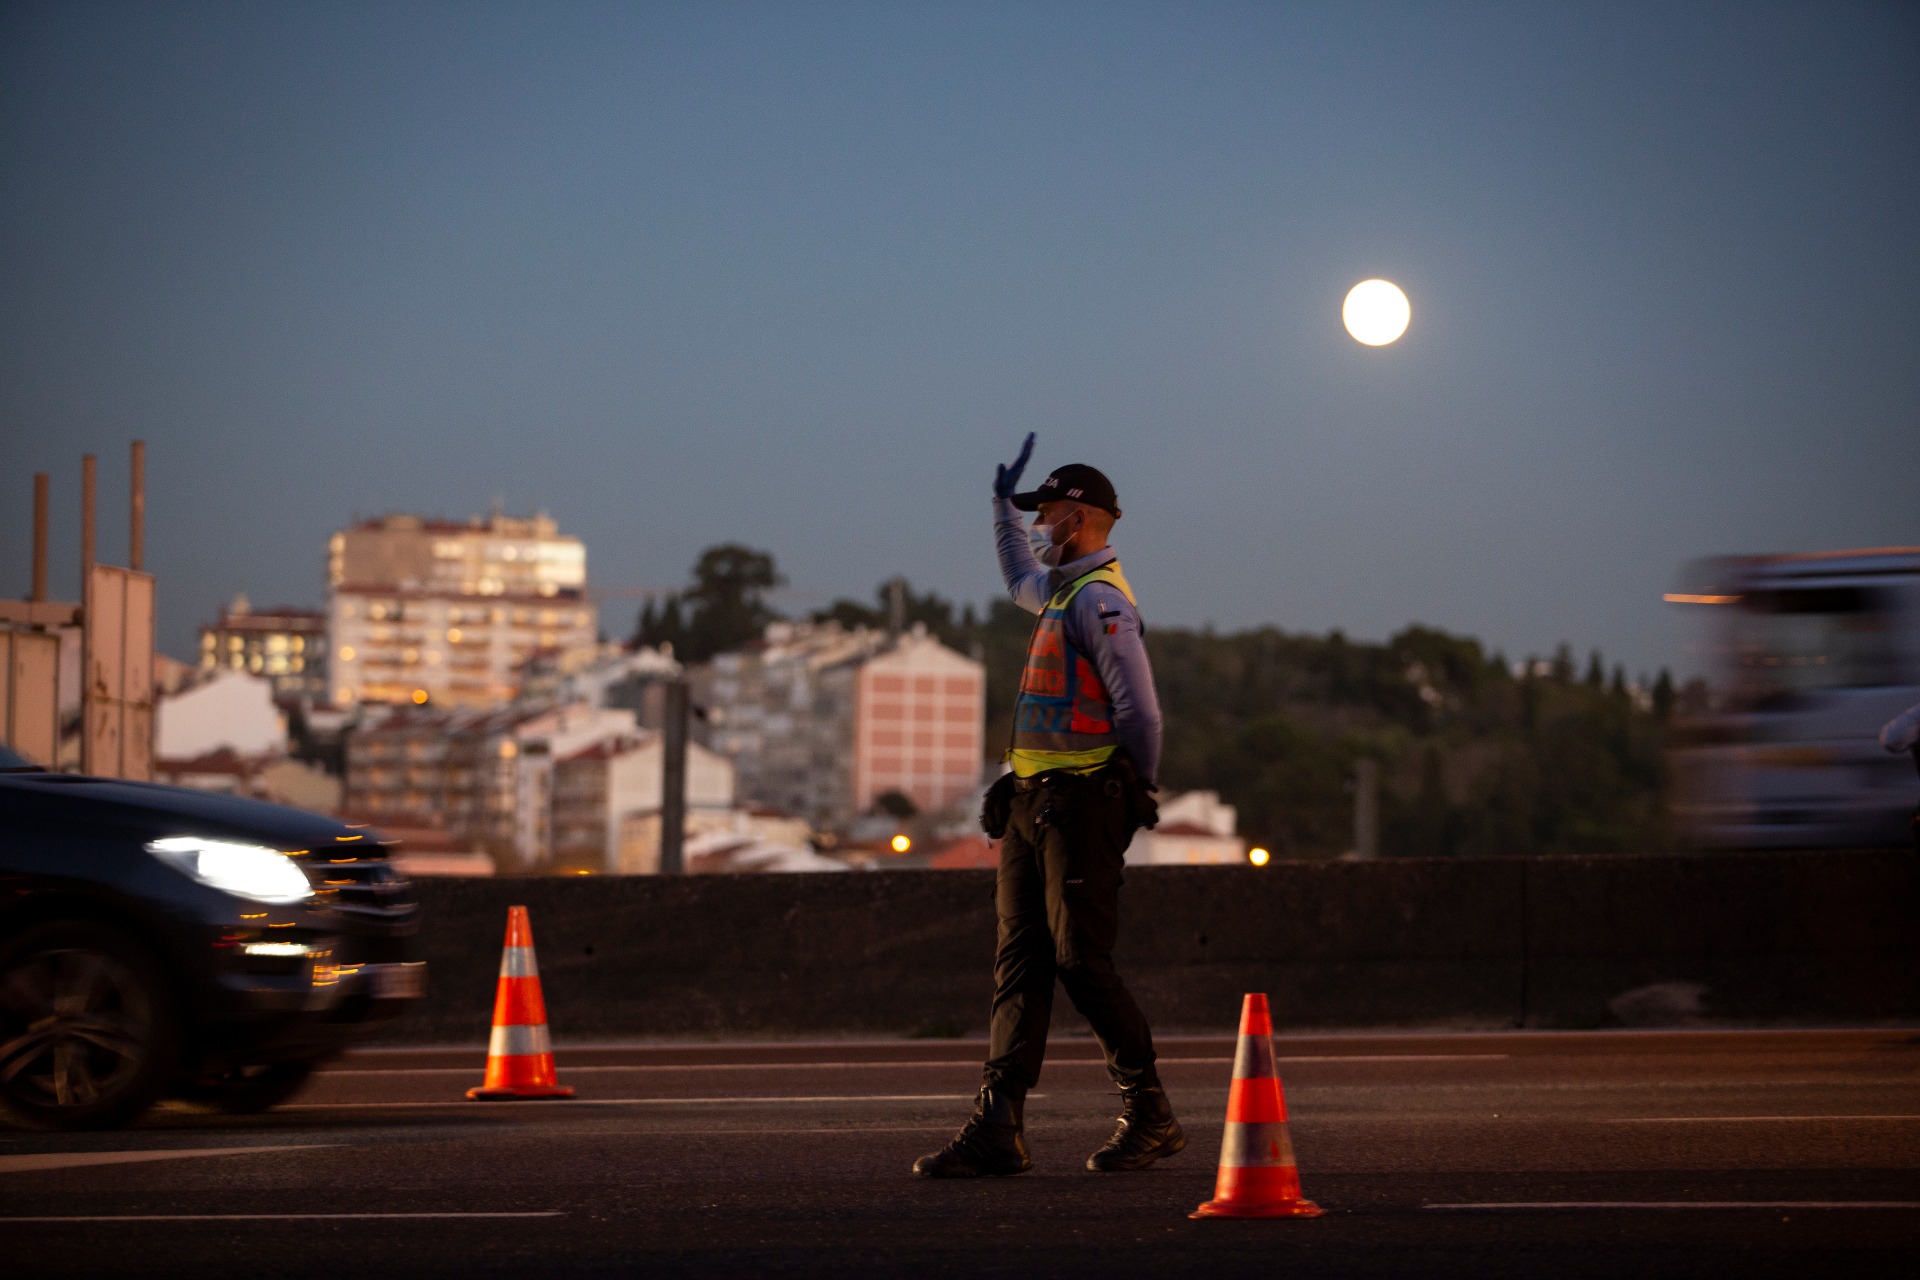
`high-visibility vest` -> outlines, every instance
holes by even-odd
[[[1112,702],[1093,665],[1069,640],[1064,624],[1067,609],[1080,591],[1094,582],[1107,582],[1118,588],[1131,603],[1138,603],[1116,560],[1086,573],[1057,591],[1040,616],[1030,640],[1016,703],[1011,748],[1007,757],[1016,776],[1027,777],[1049,770],[1087,770],[1105,763],[1119,746],[1112,724]]]

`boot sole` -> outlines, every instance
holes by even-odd
[[[912,1171],[914,1176],[934,1180],[955,1180],[1015,1176],[1029,1171],[1033,1166],[1029,1165],[1015,1169],[1006,1169],[959,1171],[950,1171],[938,1169],[923,1170],[917,1167]]]
[[[1090,1157],[1086,1165],[1087,1171],[1097,1173],[1128,1172],[1144,1170],[1156,1162],[1178,1154],[1185,1149],[1187,1142],[1183,1134],[1174,1140],[1160,1146],[1129,1163],[1102,1167],[1094,1163],[1094,1157]]]

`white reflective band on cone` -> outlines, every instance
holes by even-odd
[[[1286,1123],[1254,1123],[1228,1122],[1225,1127],[1220,1165],[1224,1167],[1293,1167],[1296,1163]]]
[[[497,1025],[492,1028],[488,1052],[490,1057],[543,1055],[552,1053],[549,1030],[545,1024],[535,1025]]]
[[[503,948],[499,976],[504,977],[538,977],[534,948],[510,946]]]

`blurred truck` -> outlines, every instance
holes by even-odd
[[[1720,558],[1690,565],[1683,590],[1666,596],[1672,602],[1697,607],[1707,634],[1710,696],[1705,706],[1684,707],[1675,724],[1671,760],[1676,819],[1684,837],[1696,845],[1727,848],[1906,846],[1920,786],[1913,757],[1883,752],[1876,737],[1883,723],[1920,700],[1920,548],[1887,548],[1826,553]]]

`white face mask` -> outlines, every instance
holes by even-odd
[[[1064,540],[1056,543],[1055,538],[1059,525],[1037,524],[1029,527],[1029,543],[1035,557],[1041,564],[1050,568],[1059,566],[1065,551]],[[1065,538],[1073,536],[1068,532]]]

